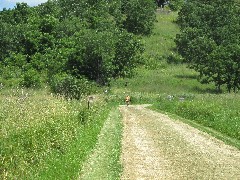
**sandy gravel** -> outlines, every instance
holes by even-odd
[[[121,179],[126,180],[136,180],[166,179],[217,179],[236,180],[240,179],[240,151],[233,147],[229,146],[209,135],[179,121],[172,120],[166,115],[152,111],[142,106],[133,106],[121,106],[120,110],[123,115],[123,120],[124,126],[122,144],[122,155],[123,173]]]

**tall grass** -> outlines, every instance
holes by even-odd
[[[97,104],[88,110],[84,102],[64,99],[60,97],[55,97],[45,91],[29,91],[18,89],[7,91],[0,95],[0,123],[1,127],[0,132],[0,179],[48,179],[65,177],[61,179],[74,177],[78,174],[81,163],[96,143],[97,137],[109,111],[107,107],[101,101],[99,106]]]
[[[149,36],[143,37],[143,41],[145,46],[145,53],[153,57],[158,57],[162,56],[164,57],[170,54],[175,47],[174,39],[177,32],[178,33],[179,32],[179,28],[178,28],[177,24],[173,23],[176,19],[177,17],[177,13],[173,12],[175,13],[166,14],[162,13],[156,13],[157,17],[155,25],[153,32],[153,34]]]
[[[79,128],[77,133],[76,140],[75,138],[67,149],[65,153],[60,156],[57,152],[48,157],[48,159],[38,174],[38,179],[63,179],[61,180],[70,179],[77,179],[83,164],[88,156],[92,151],[96,144],[98,140],[98,136],[107,117],[109,112],[109,107],[100,107],[98,106],[93,109],[90,114],[87,114],[88,122],[83,126]],[[86,113],[86,109],[82,112]]]
[[[89,158],[84,164],[83,170],[80,175],[80,179],[82,180],[105,179],[120,179],[120,175],[122,171],[122,168],[120,160],[121,148],[122,124],[121,117],[119,110],[115,106],[111,111],[109,116],[102,129],[100,134],[98,138],[98,142],[92,153]]]
[[[169,94],[177,94],[192,93],[196,94],[209,93],[215,93],[215,88],[213,84],[204,84],[204,85],[197,81],[197,74],[194,70],[187,69],[185,65],[170,65],[166,64],[165,66],[158,69],[152,70],[148,70],[142,67],[137,70],[137,75],[133,78],[120,79],[116,82],[112,83],[113,85],[113,92],[119,93],[128,92],[126,93],[133,92],[142,92],[147,93],[164,94],[162,93]],[[129,85],[125,86],[125,84],[127,81]]]

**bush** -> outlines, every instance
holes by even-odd
[[[91,111],[89,109],[85,108],[84,108],[80,110],[78,114],[78,119],[79,123],[85,125],[89,121],[91,117],[90,116]]]
[[[93,92],[94,92],[94,87],[93,83],[89,82],[86,78],[83,77],[77,78],[71,75],[67,74],[56,74],[52,79],[50,85],[50,87],[53,93],[58,94],[66,98],[75,99],[81,99],[82,96],[85,95],[89,94]]]
[[[130,77],[133,75],[134,71],[133,71],[137,66],[143,62],[142,54],[144,50],[143,46],[144,45],[140,42],[138,37],[132,34],[125,31],[119,31],[116,37],[117,39],[116,43],[115,44],[115,56],[113,61],[114,71],[113,77]]]
[[[34,69],[30,69],[26,71],[23,75],[23,79],[21,83],[20,84],[27,88],[31,88],[34,87],[38,88],[42,86],[42,82],[40,74]]]
[[[184,0],[171,0],[170,4],[169,2],[169,7],[171,10],[176,11],[180,9],[181,9],[182,6],[184,2]]]
[[[150,0],[122,0],[122,4],[123,14],[127,15],[126,16],[126,19],[123,24],[126,29],[130,32],[137,34],[150,34],[152,31],[156,17],[155,19],[155,9],[156,7],[154,1]]]
[[[167,60],[168,63],[173,64],[179,64],[183,62],[183,58],[179,55],[175,53],[170,53],[172,54],[168,55]]]

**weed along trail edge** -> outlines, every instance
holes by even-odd
[[[95,148],[93,150],[84,164],[78,179],[83,180],[108,179],[119,179],[120,174],[122,169],[121,164],[119,160],[120,159],[121,143],[122,125],[121,116],[119,110],[116,108],[110,112],[109,116],[104,125],[98,137],[98,141]]]
[[[221,141],[180,121],[170,119],[167,115],[161,114],[148,109],[143,105],[139,105],[135,106],[131,105],[129,106],[120,106],[120,110],[123,116],[122,156],[121,157],[123,168],[121,179],[125,180],[144,179],[232,179],[240,179],[240,150],[225,144]]]

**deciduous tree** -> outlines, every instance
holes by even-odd
[[[193,0],[193,1],[185,3],[182,9],[179,13],[178,23],[180,24],[181,30],[181,34],[178,34],[176,38],[177,47],[179,52],[184,58],[189,65],[189,67],[194,69],[199,72],[199,80],[204,83],[214,82],[219,91],[221,86],[226,85],[229,92],[232,90],[236,91],[239,87],[239,79],[240,63],[239,59],[240,55],[239,53],[240,45],[239,47],[240,38],[239,34],[240,30],[240,24],[239,7],[233,0],[225,1],[212,1],[204,0],[206,1]]]

